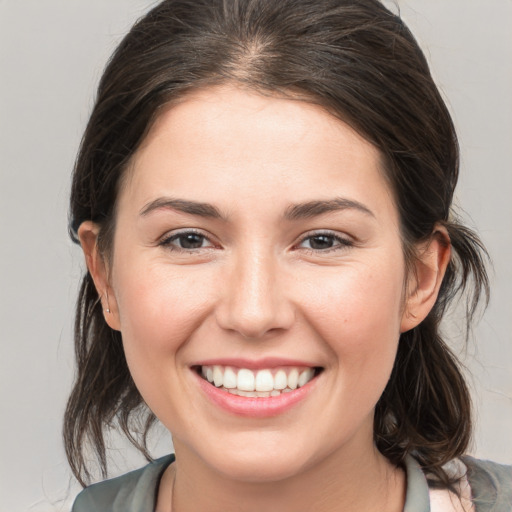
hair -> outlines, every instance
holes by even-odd
[[[80,147],[73,175],[70,208],[70,236],[77,242],[77,229],[85,219],[99,224],[98,249],[108,258],[115,228],[117,195],[127,166],[162,109],[191,91],[228,82],[265,94],[299,98],[322,107],[346,123],[381,151],[386,176],[394,195],[400,217],[405,260],[410,265],[415,256],[414,245],[432,237],[437,226],[445,226],[453,251],[435,306],[424,321],[400,337],[393,373],[375,409],[374,438],[377,447],[393,464],[402,465],[407,454],[412,454],[432,479],[447,487],[454,483],[442,465],[465,452],[471,437],[471,400],[457,360],[440,335],[440,320],[456,293],[468,293],[466,316],[469,322],[482,295],[488,300],[489,287],[485,266],[487,253],[476,235],[458,221],[450,209],[459,169],[458,143],[451,117],[434,83],[422,51],[402,20],[375,0],[168,0],[157,5],[134,25],[113,54],[100,81],[96,101]],[[92,446],[104,477],[107,471],[105,435],[109,427],[117,426],[148,459],[147,435],[156,418],[145,404],[130,375],[123,352],[121,333],[108,328],[90,273],[85,272],[77,304],[75,330],[77,376],[65,412],[64,437],[67,456],[75,476],[84,485],[91,477],[85,453]]]

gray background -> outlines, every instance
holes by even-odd
[[[95,87],[106,59],[132,22],[155,2],[129,0],[0,0],[0,292],[1,358],[0,384],[2,419],[0,423],[0,512],[67,510],[78,488],[71,480],[60,439],[61,419],[73,372],[72,329],[73,306],[83,265],[79,250],[68,241],[66,214],[69,178],[79,140],[91,108]],[[473,454],[512,463],[512,199],[511,147],[512,135],[512,0],[401,0],[402,13],[428,55],[436,79],[452,111],[458,129],[462,151],[462,175],[457,199],[467,212],[466,221],[480,232],[494,260],[493,295],[491,305],[474,333],[474,340],[465,352],[478,412]],[[126,444],[113,437],[115,473],[143,463],[124,449]],[[460,350],[459,317],[455,312],[446,328],[454,334],[454,347]],[[169,438],[157,431],[154,442],[157,455],[169,450]]]

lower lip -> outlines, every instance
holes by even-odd
[[[272,397],[244,397],[232,394],[216,387],[194,372],[200,387],[210,400],[216,405],[233,414],[241,416],[259,418],[265,418],[279,415],[289,410],[306,398],[313,388],[319,376],[315,377],[305,385],[290,392],[282,393],[278,396]]]

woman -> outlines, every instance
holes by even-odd
[[[468,319],[488,286],[481,243],[473,233],[455,220],[450,210],[458,169],[458,147],[450,116],[430,76],[424,56],[402,21],[375,0],[229,0],[163,1],[135,25],[114,54],[104,74],[76,164],[71,197],[72,234],[83,248],[88,268],[80,294],[76,325],[78,377],[66,411],[65,440],[71,467],[83,484],[88,478],[83,442],[90,441],[105,471],[104,429],[115,422],[146,455],[145,435],[157,417],[172,433],[176,456],[158,460],[139,471],[88,488],[78,497],[73,510],[188,511],[316,510],[409,511],[438,510],[510,510],[510,468],[463,457],[470,435],[470,401],[465,382],[438,329],[444,311],[456,293],[470,288]]]

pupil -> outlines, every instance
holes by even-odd
[[[187,249],[192,249],[199,248],[201,247],[203,242],[203,238],[201,235],[193,234],[185,234],[187,235],[182,235],[180,238],[181,247]]]
[[[311,248],[319,250],[324,249],[331,248],[333,245],[333,241],[331,236],[323,235],[313,236],[310,242],[310,244]]]

